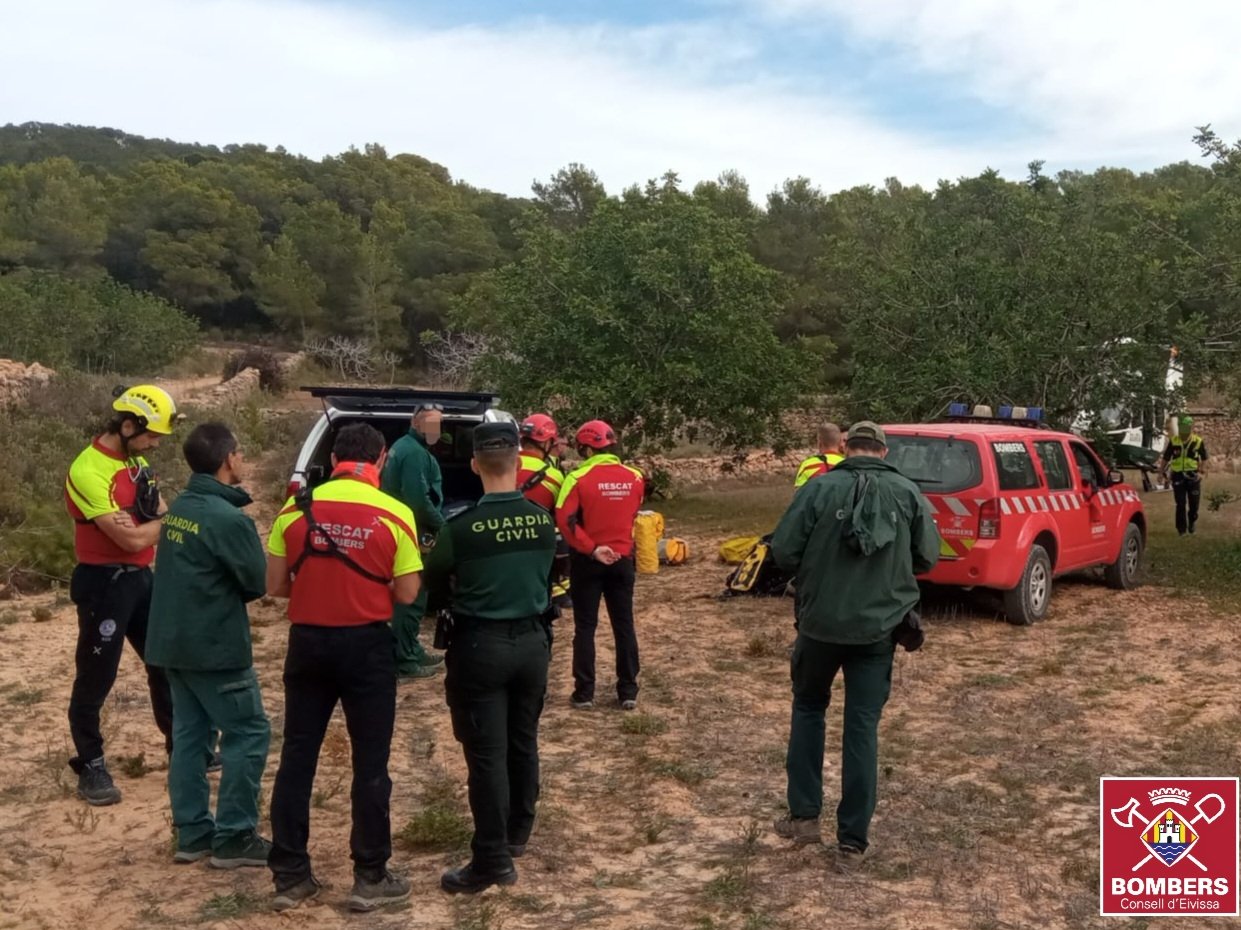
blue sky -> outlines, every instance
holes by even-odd
[[[735,168],[748,178],[757,200],[787,178],[805,174],[829,192],[894,176],[908,183],[931,184],[992,168],[1020,177],[1030,159],[1045,159],[1049,170],[1117,165],[1140,169],[1197,156],[1189,140],[1195,126],[1210,121],[1229,138],[1241,135],[1241,58],[1234,46],[1241,29],[1241,3],[1207,0],[1172,15],[1162,0],[1090,0],[718,0],[607,2],[600,0],[129,0],[117,5],[85,0],[26,0],[6,13],[6,54],[0,57],[0,121],[42,120],[112,126],[143,134],[217,143],[260,141],[317,157],[369,142],[430,157],[471,183],[517,195],[570,161],[586,163],[614,190],[673,169],[691,183]]]

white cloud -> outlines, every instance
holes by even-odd
[[[1183,7],[1158,0],[881,0],[741,0],[745,5],[772,14],[789,26],[798,24],[840,28],[862,42],[895,49],[914,67],[961,80],[962,88],[978,99],[1023,116],[1042,129],[1035,154],[1068,160],[1171,161],[1194,156],[1189,140],[1194,127],[1209,121],[1226,134],[1241,133],[1241,52],[1241,5],[1234,0],[1205,0]]]
[[[987,164],[1020,165],[1029,152],[987,153],[952,147],[883,126],[845,101],[797,95],[785,84],[757,79],[724,85],[711,77],[750,59],[755,52],[740,29],[567,30],[538,24],[509,29],[432,29],[347,9],[286,0],[130,0],[118,5],[89,0],[25,0],[23,8],[6,13],[4,55],[0,57],[0,119],[106,125],[141,134],[212,143],[260,142],[317,157],[373,141],[439,161],[464,181],[514,194],[528,194],[529,183],[574,160],[593,166],[612,190],[675,169],[690,183],[734,167],[745,175],[759,197],[791,175],[806,174],[828,190],[898,176],[910,183],[975,173]]]

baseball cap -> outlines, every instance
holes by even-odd
[[[519,448],[520,440],[517,424],[507,421],[499,422],[485,422],[474,428],[473,436],[473,446],[476,451],[498,450],[509,448]]]
[[[886,436],[882,428],[876,423],[872,421],[859,421],[849,428],[846,441],[851,442],[856,439],[863,439],[877,442],[886,447]]]

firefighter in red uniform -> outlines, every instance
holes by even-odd
[[[549,415],[536,413],[527,417],[520,426],[521,448],[518,476],[518,488],[527,499],[553,514],[565,477],[553,456],[553,450],[559,442],[558,426]],[[558,532],[556,556],[552,570],[551,593],[553,601],[562,608],[568,607],[570,582],[568,577],[569,549],[562,535]]]
[[[595,635],[601,597],[606,603],[615,641],[617,670],[617,699],[624,710],[636,709],[638,692],[639,654],[633,615],[634,567],[632,530],[645,493],[642,472],[623,464],[617,456],[617,438],[609,424],[598,420],[585,423],[576,434],[576,444],[583,463],[566,477],[557,501],[556,523],[571,549],[570,576],[575,630],[573,648],[574,691],[571,700],[573,708],[582,709],[593,707],[595,683]]]

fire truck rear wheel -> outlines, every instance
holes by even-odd
[[[1051,598],[1053,571],[1049,553],[1040,545],[1035,545],[1031,548],[1021,580],[1017,587],[1003,593],[1004,610],[1008,621],[1016,625],[1030,625],[1046,617]]]

